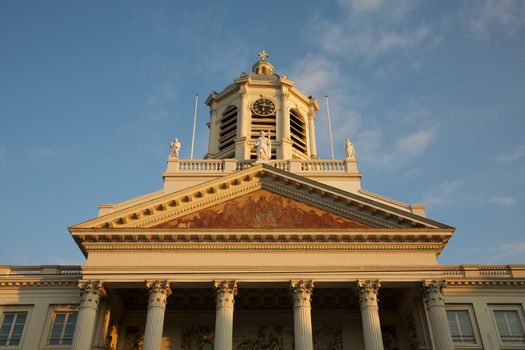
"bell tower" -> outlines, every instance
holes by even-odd
[[[256,140],[262,133],[269,138],[271,151],[270,159],[286,160],[293,159],[317,159],[315,136],[315,112],[319,109],[319,105],[315,98],[306,96],[294,87],[294,82],[288,79],[286,75],[280,76],[274,73],[274,67],[268,60],[268,55],[266,51],[260,51],[259,59],[252,67],[251,73],[243,73],[219,93],[213,91],[206,100],[206,104],[210,107],[210,120],[208,124],[210,130],[208,151],[205,158],[210,159],[222,159],[233,158],[239,161],[256,159]]]

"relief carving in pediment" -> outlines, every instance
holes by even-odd
[[[278,195],[265,190],[259,190],[249,194],[226,201],[187,215],[159,224],[154,228],[189,228],[196,229],[207,228],[230,229],[269,229],[286,228],[290,229],[357,228],[368,228],[369,226],[322,210],[293,199]]]

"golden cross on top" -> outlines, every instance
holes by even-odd
[[[260,51],[258,54],[258,55],[261,59],[261,60],[265,61],[267,59],[268,55],[268,53],[267,52],[263,50],[264,51]]]

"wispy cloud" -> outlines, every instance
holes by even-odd
[[[508,152],[503,152],[496,156],[496,161],[500,162],[501,163],[508,163],[523,157],[525,156],[525,145],[522,145],[515,147],[512,151]]]
[[[496,195],[494,196],[493,196],[487,200],[487,203],[501,205],[511,205],[515,203],[515,199],[511,197],[501,196]]]
[[[34,147],[30,149],[29,154],[30,156],[37,157],[50,157],[55,155],[57,153],[52,148],[45,146],[34,146]]]
[[[519,242],[505,243],[494,248],[489,248],[484,254],[484,255],[489,263],[508,263],[510,258],[516,258],[521,256],[525,257],[525,241],[517,241]]]
[[[362,57],[373,58],[392,51],[412,49],[424,45],[433,45],[440,42],[442,38],[433,31],[428,25],[422,24],[415,26],[403,23],[410,11],[416,6],[417,2],[404,1],[364,0],[340,0],[340,5],[346,10],[344,18],[339,21],[325,21],[319,20],[313,21],[310,27],[312,31],[311,35],[319,47],[326,53],[345,56],[352,55]]]
[[[384,137],[383,132],[376,130],[368,130],[359,134],[357,139],[359,146],[366,150],[366,158],[371,160],[370,165],[379,168],[389,168],[406,164],[407,162],[424,154],[429,146],[435,138],[439,128],[436,125],[420,129],[400,137],[390,146],[383,145],[384,141]]]
[[[437,206],[449,204],[455,197],[456,192],[464,185],[465,181],[464,179],[455,179],[457,180],[445,181],[428,191],[424,197],[422,202],[427,204],[429,206]]]
[[[469,25],[476,38],[480,40],[487,40],[490,36],[490,32],[493,28],[500,27],[504,29],[508,35],[512,35],[525,24],[525,1],[519,0],[487,0],[483,1],[478,1],[474,2],[470,1],[466,3],[469,10],[469,17],[470,15]]]

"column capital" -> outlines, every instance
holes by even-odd
[[[357,283],[359,298],[361,307],[374,306],[378,307],[378,297],[379,289],[381,285],[379,280],[358,280]]]
[[[171,290],[170,285],[168,281],[148,280],[146,283],[146,288],[148,291],[148,307],[156,306],[165,308],[168,295],[171,295]]]
[[[80,307],[88,307],[97,308],[101,297],[106,297],[106,292],[103,285],[103,282],[99,281],[84,280],[80,280],[78,284],[80,291]]]
[[[314,284],[311,280],[307,281],[303,280],[293,280],[290,282],[290,286],[292,293],[294,304],[294,306],[310,306],[311,296],[313,292]]]
[[[214,286],[216,290],[216,308],[225,307],[229,307],[233,308],[234,302],[234,298],[237,294],[237,286],[236,281],[232,280],[225,280],[221,281],[215,281]]]
[[[425,280],[422,284],[422,292],[425,303],[429,309],[430,308],[436,306],[445,306],[445,301],[443,291],[446,286],[446,281],[442,280]]]

